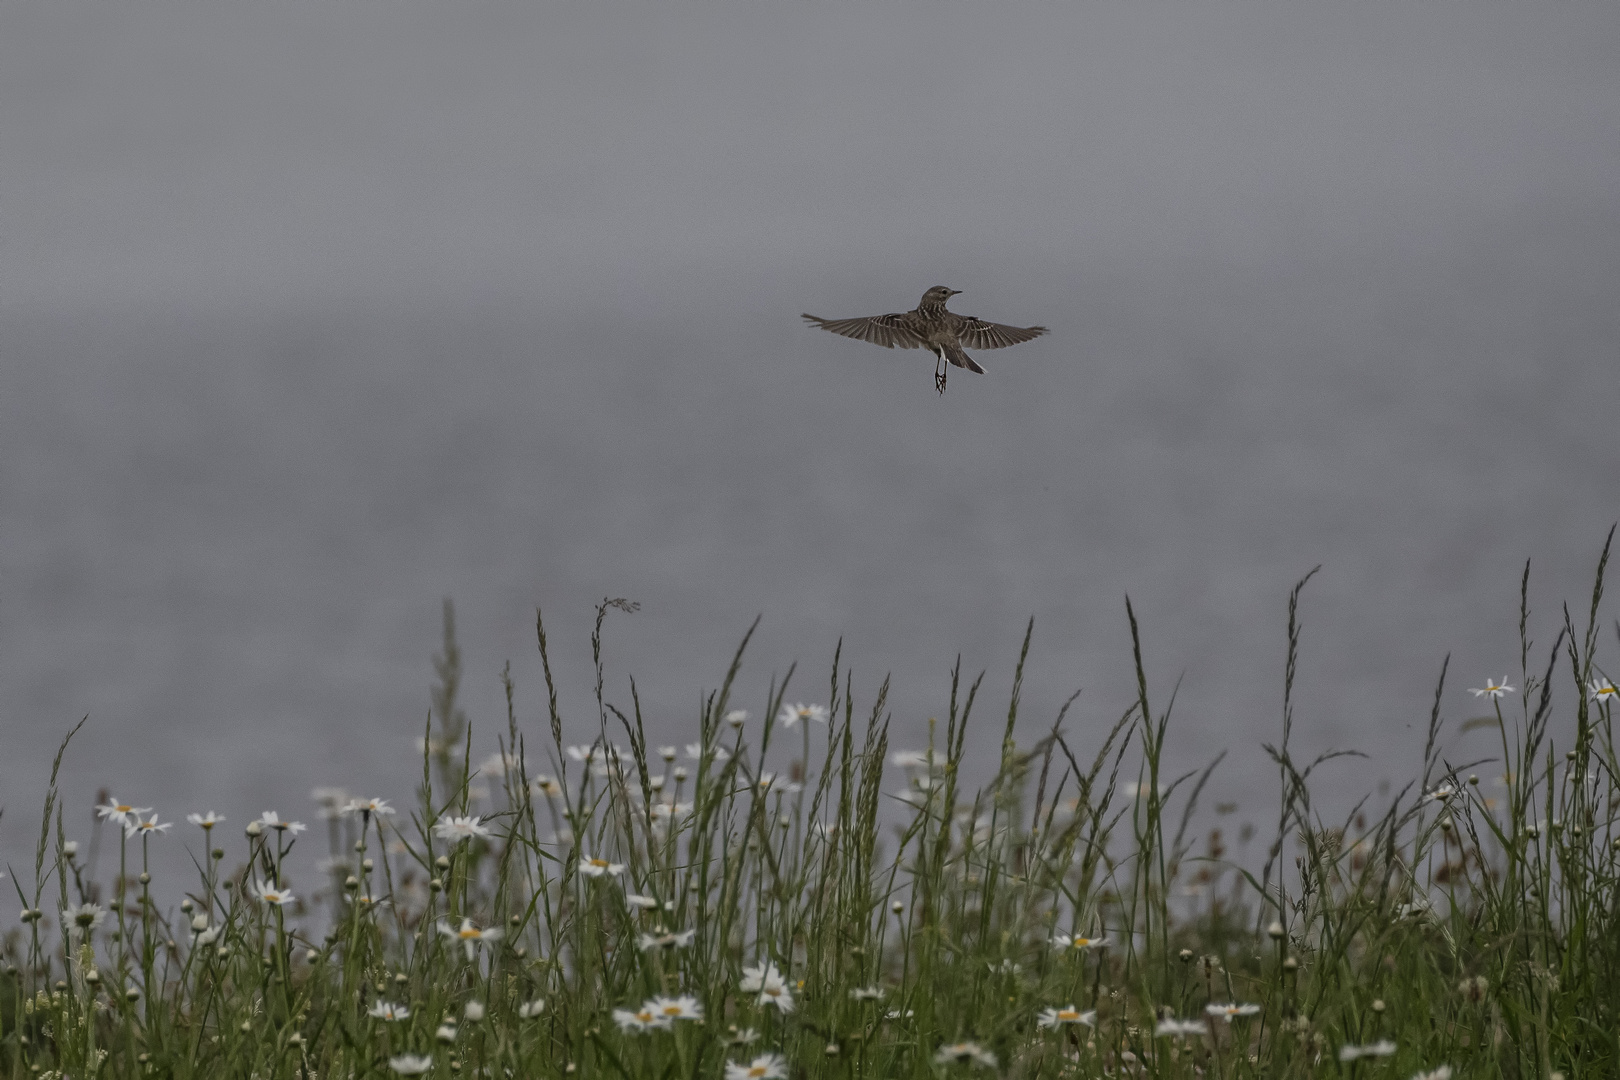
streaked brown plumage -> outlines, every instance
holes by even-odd
[[[985,370],[965,352],[963,348],[994,349],[1026,342],[1049,332],[1044,326],[1018,327],[984,321],[975,316],[965,316],[946,310],[946,301],[961,291],[937,286],[928,290],[914,311],[853,319],[829,320],[808,314],[802,316],[809,323],[837,334],[889,348],[926,348],[937,356],[935,380],[937,390],[943,395],[946,384],[946,363],[982,374]]]

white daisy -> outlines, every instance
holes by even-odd
[[[1096,1010],[1079,1011],[1072,1004],[1059,1008],[1049,1008],[1042,1010],[1038,1017],[1038,1026],[1050,1029],[1055,1029],[1064,1024],[1081,1024],[1088,1027],[1095,1026]]]
[[[408,1006],[379,1000],[367,1010],[371,1017],[391,1022],[405,1020],[411,1015]]]
[[[126,838],[132,838],[137,835],[148,836],[155,834],[162,834],[172,827],[173,823],[169,822],[160,824],[155,814],[149,819],[143,822],[138,818],[125,824]]]
[[[445,921],[439,922],[437,928],[442,935],[462,943],[468,961],[474,960],[476,947],[484,943],[498,941],[503,934],[499,927],[478,928],[469,918],[463,918],[459,928],[453,928]]]
[[[291,891],[271,883],[255,880],[252,886],[253,892],[265,903],[277,906],[283,906],[292,902],[295,898]]]
[[[689,946],[695,937],[695,929],[690,929],[683,931],[657,934],[645,933],[641,934],[638,939],[638,950],[645,952],[655,949],[682,948]]]
[[[210,831],[214,825],[224,822],[227,818],[210,811],[206,814],[192,813],[187,815],[187,822]]]
[[[278,814],[273,810],[264,812],[258,820],[261,827],[274,829],[278,831],[291,832],[294,836],[308,828],[303,823],[286,821],[279,818]]]
[[[481,818],[475,815],[466,816],[449,816],[438,820],[433,827],[434,834],[442,839],[455,843],[492,835],[490,829],[481,823]]]
[[[130,817],[151,812],[151,807],[142,808],[127,804],[113,798],[106,804],[96,806],[97,815],[104,820],[112,820],[123,826],[128,826]]]
[[[613,863],[607,860],[592,856],[581,856],[578,867],[580,873],[588,877],[598,878],[607,875],[621,875],[625,869],[624,864]]]
[[[891,763],[900,768],[932,770],[936,764],[931,750],[901,750],[894,753],[891,757]]]
[[[885,991],[880,987],[874,985],[851,990],[850,995],[853,1000],[879,1000],[885,995]]]
[[[653,1029],[666,1028],[672,1025],[655,1012],[649,1001],[636,1010],[616,1009],[611,1014],[621,1030],[629,1032],[645,1032]]]
[[[1607,704],[1620,699],[1620,690],[1606,678],[1601,679],[1592,679],[1589,683],[1588,689],[1592,700],[1602,704]]]
[[[1207,1005],[1205,1010],[1207,1015],[1220,1018],[1230,1024],[1235,1017],[1255,1015],[1261,1011],[1261,1007],[1256,1004],[1225,1003],[1227,1004],[1212,1003]]]
[[[717,745],[705,749],[701,743],[685,744],[685,752],[689,759],[699,761],[707,757],[716,762],[723,762],[729,759],[731,755],[725,748]]]
[[[1104,947],[1109,943],[1106,936],[1091,937],[1073,936],[1061,933],[1056,933],[1051,940],[1052,945],[1060,949],[1083,950],[1090,950]]]
[[[688,995],[677,997],[656,997],[645,1003],[644,1008],[649,1008],[667,1023],[679,1020],[702,1021],[702,1006],[696,997]]]
[[[994,1054],[973,1042],[961,1042],[942,1046],[935,1056],[935,1062],[941,1064],[955,1063],[974,1064],[988,1068],[996,1068],[997,1060]]]
[[[725,1080],[785,1080],[787,1075],[785,1058],[773,1053],[757,1057],[747,1064],[728,1062],[725,1067]]]
[[[1385,1057],[1393,1055],[1397,1050],[1396,1044],[1388,1040],[1381,1040],[1372,1044],[1360,1045],[1352,1045],[1348,1044],[1341,1046],[1338,1055],[1339,1062],[1349,1062],[1368,1057]]]
[[[1208,1030],[1207,1022],[1196,1020],[1181,1020],[1173,1018],[1167,1018],[1159,1021],[1155,1029],[1155,1035],[1182,1038],[1189,1036],[1206,1034]]]
[[[97,903],[83,903],[77,906],[70,906],[62,911],[62,926],[70,926],[85,930],[93,930],[102,925],[107,916],[107,910]]]
[[[762,1005],[772,1005],[784,1014],[794,1011],[795,1005],[791,990],[786,981],[773,962],[768,961],[760,966],[743,968],[743,979],[739,985],[741,990],[758,994],[757,1004]]]
[[[520,1018],[527,1019],[535,1018],[543,1013],[545,1005],[544,999],[536,998],[521,1004],[517,1010]]]
[[[1484,687],[1480,688],[1470,688],[1469,692],[1478,698],[1487,697],[1493,700],[1499,699],[1506,694],[1515,692],[1515,688],[1507,684],[1505,675],[1502,679],[1498,680],[1488,678]]]
[[[390,1069],[399,1075],[420,1075],[430,1070],[433,1064],[432,1056],[425,1056],[409,1054],[402,1054],[390,1057],[389,1062]]]
[[[801,703],[797,703],[790,705],[784,703],[777,718],[778,722],[788,729],[795,727],[800,721],[814,721],[820,723],[826,723],[829,716],[828,710],[824,707],[819,705],[808,705]]]
[[[388,805],[388,801],[380,798],[350,800],[343,808],[341,812],[346,813],[359,813],[364,815],[383,816],[392,815],[396,813],[395,809]]]

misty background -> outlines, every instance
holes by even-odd
[[[595,603],[619,595],[643,604],[607,624],[608,698],[627,706],[633,674],[656,742],[685,742],[748,624],[763,613],[736,695],[759,718],[770,678],[799,661],[789,700],[822,701],[839,637],[861,709],[892,672],[893,745],[918,746],[947,703],[950,664],[988,672],[971,750],[994,754],[1025,620],[1035,618],[1020,732],[1029,743],[1080,686],[1067,728],[1086,754],[1135,696],[1124,596],[1136,605],[1155,710],[1178,683],[1171,758],[1189,768],[1229,749],[1211,790],[1262,819],[1277,787],[1259,743],[1279,738],[1287,592],[1308,569],[1297,745],[1366,751],[1322,775],[1345,798],[1411,778],[1443,657],[1454,658],[1443,702],[1454,761],[1490,754],[1492,738],[1455,729],[1479,710],[1465,688],[1518,669],[1517,581],[1528,558],[1538,667],[1569,601],[1582,624],[1602,538],[1620,512],[1616,345],[1620,338],[1620,7],[1592,4],[297,4],[8,4],[0,19],[0,849],[25,878],[52,751],[89,714],[62,771],[69,837],[84,840],[98,787],[174,819],[212,808],[239,826],[266,808],[314,822],[317,784],[410,803],[444,597],[455,600],[478,757],[506,722],[498,673],[509,658],[531,751],[545,740],[534,609],[545,608],[570,742],[595,733],[588,637]],[[838,318],[909,309],[935,283],[963,290],[955,310],[1053,333],[982,360],[935,396],[927,353],[882,350],[803,327],[799,312]]]

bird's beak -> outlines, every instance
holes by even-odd
[[[962,290],[947,289],[948,295],[954,296],[955,295],[961,294]]]

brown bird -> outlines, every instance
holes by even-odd
[[[914,311],[861,318],[829,320],[808,314],[801,316],[810,323],[837,334],[889,348],[925,348],[937,355],[935,382],[939,394],[945,393],[948,364],[980,373],[985,370],[964,351],[964,346],[979,349],[995,349],[1026,342],[1049,332],[1044,326],[1018,327],[984,321],[975,316],[965,316],[946,310],[946,301],[961,291],[941,286],[929,288]]]

